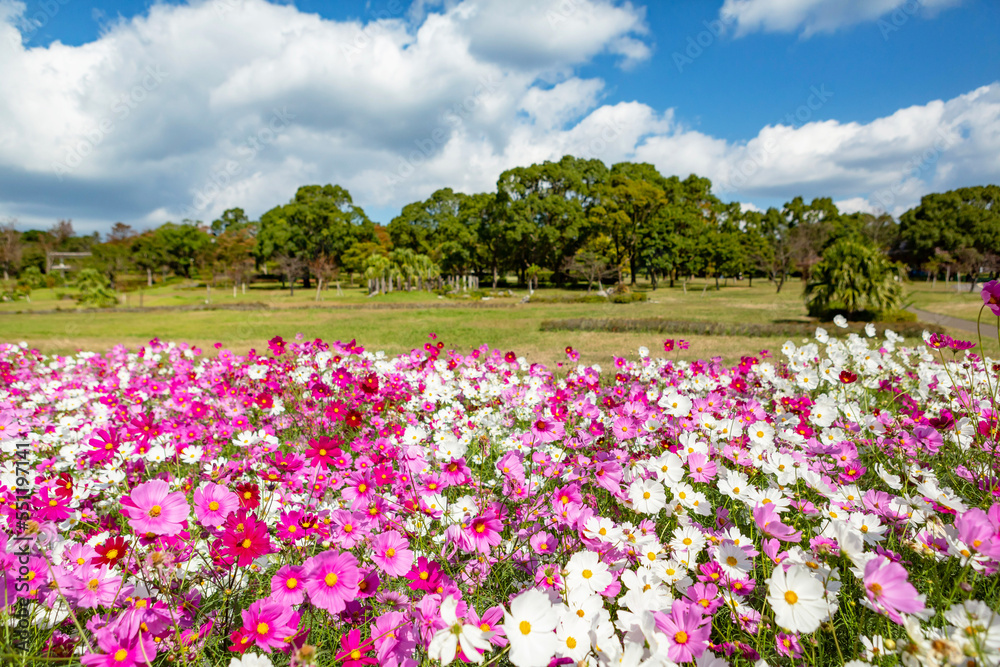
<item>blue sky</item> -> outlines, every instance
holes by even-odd
[[[613,162],[625,159],[653,162],[662,172],[710,176],[720,197],[753,206],[778,205],[794,196],[831,196],[846,210],[886,210],[897,214],[931,191],[1000,180],[1000,5],[989,0],[752,0],[626,3],[597,0],[468,0],[449,2],[293,2],[281,6],[256,0],[179,3],[0,0],[0,42],[0,83],[17,94],[0,112],[0,198],[0,218],[16,218],[20,227],[47,226],[60,217],[72,217],[79,228],[102,230],[118,219],[143,227],[186,216],[209,220],[231,204],[256,214],[291,197],[297,184],[340,181],[375,220],[386,223],[406,203],[447,185],[465,191],[490,190],[501,170],[574,152]]]

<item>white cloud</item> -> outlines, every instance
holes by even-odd
[[[959,4],[963,0],[725,0],[719,16],[725,23],[734,23],[737,36],[757,31],[770,32],[795,32],[801,30],[803,36],[807,37],[815,33],[832,32],[840,28],[866,22],[881,20],[890,21],[888,30],[900,26],[916,15],[931,15],[943,9]]]
[[[0,218],[15,216],[24,224],[48,226],[59,217],[72,217],[79,230],[104,230],[117,219],[145,227],[188,216],[210,221],[228,207],[241,206],[253,217],[286,200],[304,183],[340,183],[367,209],[393,210],[445,186],[466,192],[491,191],[502,170],[571,154],[612,163],[624,160],[649,161],[666,174],[708,176],[722,196],[739,201],[769,201],[801,195],[881,203],[895,213],[927,192],[1000,179],[1000,83],[948,100],[911,107],[865,124],[830,121],[764,127],[750,141],[733,142],[696,131],[679,121],[674,109],[656,109],[637,101],[604,104],[605,82],[575,75],[578,67],[599,54],[622,55],[622,67],[644,56],[642,13],[628,4],[614,5],[603,0],[551,0],[516,5],[530,19],[521,26],[503,17],[506,0],[423,2],[418,24],[395,14],[367,23],[332,21],[260,0],[216,0],[188,6],[153,5],[146,16],[118,22],[91,44],[24,49],[14,23],[24,10],[0,0],[0,65],[6,94],[0,98]],[[551,11],[560,11],[558,37],[547,28]]]

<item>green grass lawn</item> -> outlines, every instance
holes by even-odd
[[[925,310],[975,322],[983,303],[979,288],[970,294],[968,282],[962,290],[957,291],[953,285],[947,287],[940,281],[933,287],[931,283],[921,282],[909,284],[908,297],[912,302],[914,306]],[[983,321],[995,324],[995,318],[986,310]]]
[[[447,299],[425,292],[399,292],[368,298],[362,288],[345,289],[341,297],[334,290],[324,291],[317,303],[315,290],[297,289],[293,298],[287,291],[254,287],[234,297],[231,288],[211,290],[211,304],[268,303],[269,310],[124,311],[78,312],[74,301],[57,299],[56,292],[71,293],[69,289],[33,291],[30,305],[23,301],[0,304],[0,342],[25,341],[44,352],[65,354],[79,350],[103,351],[119,343],[136,348],[155,336],[163,340],[185,341],[211,352],[216,341],[237,352],[266,349],[266,341],[277,334],[290,340],[298,333],[331,341],[356,339],[369,349],[397,354],[423,345],[432,331],[450,348],[466,351],[483,344],[524,355],[530,361],[552,365],[565,361],[564,348],[568,345],[581,351],[581,362],[608,364],[612,355],[634,356],[641,345],[661,354],[664,334],[585,332],[540,332],[539,323],[546,319],[587,317],[600,318],[651,318],[766,323],[786,321],[808,321],[798,281],[790,282],[778,295],[770,284],[758,280],[751,289],[744,280],[715,291],[713,282],[688,284],[687,293],[679,287],[648,291],[649,301],[624,305],[605,303],[518,303],[527,292],[515,290],[514,297],[491,300],[490,304],[511,306],[506,308],[479,308],[460,299]],[[678,336],[691,340],[691,348],[679,358],[723,357],[729,364],[765,348],[776,352],[788,337],[754,338],[720,336]],[[144,291],[144,307],[204,304],[208,295],[205,288],[189,288],[177,283]],[[922,300],[914,305],[941,312],[935,304],[951,305],[951,301],[915,290]],[[584,291],[542,290],[540,294],[548,297],[582,295]],[[416,307],[388,310],[363,306],[408,303]],[[138,306],[138,292],[128,294],[128,306]],[[33,313],[24,311],[58,309],[66,312]],[[995,343],[987,352],[996,356]]]

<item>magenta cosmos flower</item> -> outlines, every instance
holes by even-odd
[[[288,606],[300,604],[304,601],[304,597],[306,578],[304,566],[284,565],[271,578],[271,597],[281,603]]]
[[[290,608],[279,602],[269,599],[261,599],[251,604],[248,610],[241,612],[244,623],[243,628],[245,635],[261,649],[269,653],[274,648],[281,648],[285,646],[285,639],[291,636],[296,632],[299,618]]]
[[[156,644],[152,636],[145,634],[130,638],[120,637],[103,627],[95,632],[98,646],[103,653],[90,653],[82,656],[79,661],[88,667],[132,667],[136,665],[143,665],[151,663],[157,654]]]
[[[194,493],[195,514],[199,522],[208,527],[216,527],[222,525],[228,515],[239,507],[239,496],[225,486],[209,482],[199,487]]]
[[[908,572],[903,566],[890,560],[884,556],[877,556],[866,564],[864,575],[865,590],[869,601],[876,610],[884,614],[896,623],[901,625],[905,622],[900,613],[917,613],[925,608],[923,597],[918,594],[914,586],[908,582]]]
[[[130,526],[138,533],[151,533],[159,535],[175,535],[181,532],[190,510],[183,492],[169,492],[169,484],[162,480],[151,480],[135,487],[129,495],[122,498],[123,513],[130,518]]]
[[[313,604],[333,614],[342,612],[347,603],[355,599],[358,593],[358,584],[361,577],[356,558],[350,553],[339,553],[334,550],[329,550],[306,560],[304,564],[306,571],[306,589]]]
[[[981,295],[985,305],[991,310],[994,315],[1000,317],[1000,281],[992,280],[985,284],[981,291]]]
[[[488,556],[492,546],[498,545],[501,541],[501,532],[503,525],[500,520],[491,514],[486,514],[476,517],[466,528],[465,533],[474,550]]]
[[[411,569],[414,559],[414,552],[408,549],[409,544],[398,531],[392,530],[381,534],[374,539],[372,560],[382,571],[391,576],[401,576],[407,573]]]

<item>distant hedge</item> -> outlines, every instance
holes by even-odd
[[[609,319],[585,318],[570,318],[541,321],[540,331],[585,331],[619,333],[649,333],[757,337],[789,336],[813,337],[817,326],[823,326],[832,336],[840,333],[853,332],[864,336],[864,324],[851,323],[847,329],[841,329],[830,323],[802,323],[788,322],[760,324],[756,323],[732,323],[701,321],[671,320],[656,318],[634,319],[619,318]],[[905,337],[920,337],[925,329],[934,332],[944,332],[942,328],[935,325],[902,322],[898,323],[874,323],[879,336],[888,328]]]

